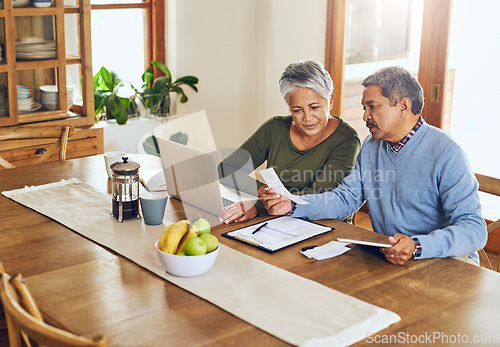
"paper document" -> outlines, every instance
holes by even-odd
[[[313,258],[317,260],[321,260],[334,257],[343,254],[351,249],[344,243],[334,241],[330,241],[330,242],[322,246],[315,247],[311,249],[300,252],[309,258]]]
[[[167,191],[165,180],[165,177],[162,169],[160,171],[149,179],[146,183],[149,189],[154,192],[158,191],[159,192],[163,191]]]
[[[312,222],[288,216],[284,216],[272,219],[246,227],[222,234],[223,236],[248,243],[268,252],[273,252],[307,239],[320,234],[333,230],[333,228],[325,226]]]
[[[298,196],[292,194],[288,191],[279,178],[275,172],[274,168],[267,168],[269,169],[259,170],[266,184],[271,188],[277,193],[293,201],[298,204],[308,204],[308,202]]]

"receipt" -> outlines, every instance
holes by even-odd
[[[344,243],[334,241],[330,241],[330,242],[322,246],[315,247],[311,249],[300,252],[309,258],[313,258],[317,260],[321,260],[326,259],[340,255],[350,250],[350,248]]]
[[[279,178],[275,172],[274,168],[267,168],[269,169],[259,170],[266,184],[271,188],[277,193],[293,201],[298,204],[308,204],[308,202],[298,196],[292,194],[288,191]]]

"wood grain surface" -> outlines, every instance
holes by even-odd
[[[22,273],[48,322],[76,333],[90,337],[100,334],[107,335],[111,346],[166,346],[189,345],[224,346],[281,346],[285,343],[194,295],[153,274],[111,251],[83,237],[60,224],[1,195],[0,200],[0,258],[9,274]],[[359,236],[370,232],[334,219],[320,222],[336,230],[308,240],[273,254],[269,254],[237,241],[219,237],[220,242],[239,251],[339,291],[399,314],[401,321],[356,345],[368,345],[373,342],[389,341],[406,344],[420,338],[425,344],[437,343],[442,346],[456,344],[458,337],[500,342],[500,332],[496,327],[500,317],[500,274],[452,259],[436,259],[412,261],[403,266],[392,265],[385,261],[378,248],[352,245],[352,249],[341,256],[321,261],[309,260],[299,252],[302,247],[323,244],[340,237]],[[104,192],[108,191],[108,181],[102,155],[1,171],[0,191],[22,188],[26,185],[39,185],[75,177]],[[145,155],[132,157],[142,165],[139,173],[142,177],[151,176],[160,169],[158,158]],[[165,219],[177,221],[185,217],[181,202],[169,198]],[[240,224],[218,225],[215,216],[212,220],[215,235],[263,220],[263,218]]]

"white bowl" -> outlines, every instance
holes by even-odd
[[[18,108],[21,110],[31,110],[34,104],[34,101],[31,99],[19,99],[18,102]]]
[[[30,92],[19,92],[18,90],[17,96],[18,94],[18,99],[26,99],[31,98],[31,96]]]
[[[52,5],[52,1],[32,1],[33,5],[38,8],[43,8],[50,7]]]
[[[29,5],[30,1],[31,0],[13,0],[13,7],[25,7]]]
[[[56,93],[58,92],[58,88],[57,85],[43,85],[39,87],[40,91],[50,93]],[[67,92],[73,92],[74,88],[74,86],[72,85],[67,85]]]
[[[160,261],[167,272],[173,275],[181,277],[195,277],[206,273],[214,264],[219,252],[219,247],[213,251],[204,255],[194,256],[184,256],[169,254],[158,249],[158,240],[155,245],[156,250]]]

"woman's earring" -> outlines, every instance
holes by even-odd
[[[292,125],[295,126],[295,122],[296,121],[292,120]]]

